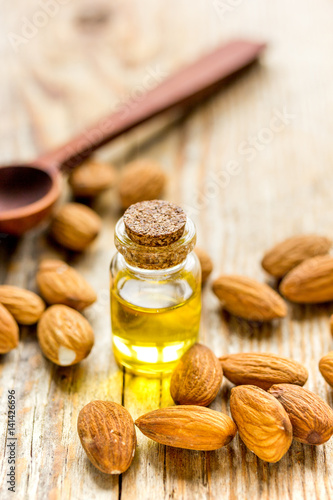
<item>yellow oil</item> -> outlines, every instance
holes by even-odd
[[[189,275],[177,281],[143,282],[133,279],[125,273],[120,273],[111,290],[111,309],[113,344],[113,349],[117,362],[133,373],[153,376],[166,375],[172,371],[183,354],[198,338],[201,308],[201,293],[200,288]]]

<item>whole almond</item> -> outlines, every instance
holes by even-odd
[[[218,358],[222,365],[224,375],[235,385],[254,385],[266,390],[274,384],[281,383],[290,383],[300,385],[304,385],[308,378],[308,372],[305,367],[296,361],[268,353],[255,353],[246,353],[232,354]]]
[[[262,262],[262,266],[267,272],[275,277],[280,278],[282,277],[295,267],[305,260],[319,255],[323,255],[327,254],[331,246],[331,240],[323,236],[313,235],[302,235],[289,238],[276,245],[264,255]]]
[[[0,354],[6,353],[17,347],[19,342],[19,329],[17,324],[14,318],[8,310],[0,303]]]
[[[319,303],[333,300],[333,257],[329,255],[325,255],[312,258],[305,261],[293,269],[285,276],[280,285],[280,292],[288,299],[293,302],[300,303]]]
[[[324,443],[329,440],[333,433],[333,411],[325,401],[311,391],[296,385],[286,384],[279,384],[271,387],[269,391],[283,406],[289,416],[293,429],[293,435],[296,440],[306,444],[319,445]]]
[[[89,323],[80,313],[73,309],[64,305],[53,305],[44,312],[38,323],[37,332],[39,343],[44,355],[51,361],[60,366],[69,366],[77,363],[88,356],[94,344],[94,336],[93,331]]]
[[[202,284],[205,284],[213,269],[213,265],[212,261],[210,257],[206,251],[199,247],[195,247],[195,249],[194,250],[200,262],[202,278]]]
[[[140,159],[127,164],[124,168],[119,183],[119,193],[121,204],[124,209],[135,203],[159,198],[165,186],[166,181],[166,177],[159,164],[151,160],[145,159]]]
[[[333,350],[326,355],[322,357],[319,363],[319,368],[322,375],[328,384],[332,387],[333,387]]]
[[[41,316],[45,309],[45,304],[39,296],[33,292],[19,287],[7,285],[0,285],[0,301],[9,311],[18,323],[25,325],[30,325],[36,323]]]
[[[170,387],[170,392],[172,397],[176,404],[185,405],[191,405],[208,406],[216,397],[221,386],[223,376],[221,365],[213,352],[207,347],[201,344],[195,344],[183,355],[173,373],[171,378]]]
[[[79,197],[87,197],[91,198],[96,196],[113,185],[115,183],[116,175],[115,168],[111,165],[94,160],[88,160],[73,170],[69,177],[69,183],[74,194]]]
[[[218,449],[228,444],[234,437],[237,431],[234,423],[230,417],[222,413],[200,406],[174,406],[160,409],[150,412],[138,418],[135,423],[144,435],[158,443],[178,448],[197,450],[213,450]]]
[[[264,322],[269,321],[275,318],[281,318],[287,315],[287,308],[283,299],[271,288],[267,285],[250,278],[236,275],[220,275],[213,283],[213,290],[215,294],[219,299],[226,310],[235,315],[248,320]]]
[[[101,228],[101,219],[93,210],[83,204],[75,203],[68,203],[63,205],[55,215],[50,226],[50,234],[55,241],[64,247],[74,251],[83,251],[93,242],[99,233]]]
[[[36,278],[41,294],[48,304],[63,304],[78,310],[82,310],[96,301],[96,294],[92,288],[83,277],[81,274],[61,260],[49,259],[45,259],[40,263]]]
[[[290,420],[282,405],[272,396],[259,387],[248,385],[243,385],[231,389],[230,407],[233,418],[236,424],[241,438],[247,447],[261,459],[273,463],[279,461],[288,450],[292,442],[292,428]]]
[[[93,465],[101,471],[107,474],[120,474],[126,471],[131,464],[134,457],[136,446],[136,434],[133,419],[127,410],[122,406],[114,402],[102,401],[92,401],[81,409],[78,417],[77,428],[81,443],[89,459]]]

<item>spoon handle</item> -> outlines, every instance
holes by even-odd
[[[109,116],[105,118],[56,150],[41,156],[35,163],[46,168],[58,168],[64,170],[69,170],[81,163],[97,149],[122,134],[165,111],[178,106],[189,107],[199,100],[206,97],[231,76],[252,63],[256,60],[265,47],[265,44],[258,43],[242,40],[237,40],[224,45],[169,77],[139,98],[130,100]]]

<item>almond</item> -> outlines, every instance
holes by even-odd
[[[231,391],[230,405],[232,416],[236,424],[241,438],[247,447],[261,459],[273,463],[279,461],[288,450],[292,442],[292,428],[290,420],[282,405],[272,396],[259,387],[248,385],[234,387]]]
[[[30,325],[36,323],[45,309],[45,304],[39,296],[33,292],[19,287],[7,285],[0,285],[0,301],[9,311],[18,323],[25,325]]]
[[[218,449],[228,444],[234,437],[237,431],[234,423],[230,417],[222,413],[200,406],[174,406],[160,409],[150,412],[138,418],[135,423],[144,435],[158,443],[178,448],[197,450],[213,450]]]
[[[127,410],[122,406],[114,402],[102,401],[92,401],[81,409],[78,417],[77,428],[79,437],[82,445],[89,459],[93,465],[101,471],[107,474],[120,474],[126,471],[131,464],[134,457],[136,446],[136,434],[133,419]]]
[[[280,292],[288,299],[293,302],[300,303],[319,303],[333,300],[333,257],[329,255],[325,255],[312,258],[305,261],[296,267],[285,276],[280,285]]]
[[[323,357],[322,357],[319,363],[319,368],[322,375],[328,384],[333,387],[333,350]]]
[[[195,247],[195,249],[194,250],[200,262],[202,277],[202,284],[205,284],[213,269],[213,265],[212,261],[210,257],[206,251],[199,247]]]
[[[290,384],[279,384],[271,387],[269,391],[283,406],[287,413],[292,424],[293,430],[293,435],[296,440],[308,444],[317,445],[322,444],[329,440],[333,433],[333,411],[327,403],[314,393],[304,388]]]
[[[38,323],[37,332],[39,343],[44,355],[51,361],[56,364],[62,366],[69,366],[77,363],[88,356],[94,344],[94,336],[93,331],[89,323],[79,312],[64,305],[53,305],[44,312]]]
[[[159,198],[166,184],[166,177],[160,166],[154,161],[146,159],[140,159],[127,164],[122,172],[119,184],[119,194],[122,206],[125,209],[138,202],[156,199]]]
[[[219,358],[222,365],[224,375],[235,385],[254,385],[266,390],[274,384],[281,383],[290,383],[300,385],[304,385],[308,378],[308,373],[305,367],[299,363],[293,360],[268,353],[241,353],[224,356]]]
[[[236,275],[220,275],[213,283],[213,290],[215,294],[219,299],[226,310],[235,315],[248,320],[264,322],[269,321],[275,318],[281,318],[287,315],[287,308],[285,303],[281,297],[272,289],[267,285],[250,278]]]
[[[109,188],[115,183],[116,175],[115,168],[111,165],[94,160],[89,160],[74,169],[69,177],[69,183],[75,196],[92,198],[98,195],[105,190]]]
[[[82,310],[96,301],[96,294],[92,288],[83,277],[81,274],[61,260],[49,259],[45,259],[40,263],[38,272],[36,278],[41,294],[48,304],[63,304],[78,310]]]
[[[207,347],[201,344],[195,344],[183,355],[173,373],[171,378],[170,391],[172,397],[176,404],[185,405],[191,405],[208,406],[216,397],[221,386],[223,376],[221,365],[219,361],[212,351]]]
[[[275,277],[280,278],[282,277],[295,267],[305,260],[319,255],[323,255],[327,254],[331,246],[331,240],[323,236],[313,235],[302,235],[289,238],[276,245],[264,255],[262,262],[262,266],[267,272]]]
[[[6,353],[17,347],[19,342],[19,329],[17,324],[14,318],[8,310],[0,303],[0,354]]]
[[[75,203],[67,203],[56,213],[51,223],[50,230],[50,234],[54,240],[65,248],[75,251],[83,251],[93,242],[99,233],[101,228],[101,219],[93,210],[83,204]]]

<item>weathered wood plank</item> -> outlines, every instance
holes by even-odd
[[[187,118],[171,126],[164,135],[153,135],[175,119],[169,116],[131,133],[100,153],[102,157],[121,165],[130,158],[145,154],[161,162],[169,176],[166,197],[184,205],[197,224],[199,244],[212,254],[216,272],[236,272],[267,280],[259,264],[264,250],[284,237],[301,232],[316,232],[331,235],[331,187],[333,178],[331,145],[333,106],[331,92],[333,33],[331,28],[332,6],[330,0],[319,0],[315,3],[255,0],[248,2],[128,0],[96,3],[73,0],[56,4],[60,7],[37,32],[14,50],[8,37],[10,32],[22,35],[23,17],[31,21],[41,9],[39,1],[14,0],[0,3],[1,98],[0,159],[4,162],[27,159],[66,140],[69,136],[148,86],[218,42],[238,35],[270,40],[270,48],[260,67],[254,68]],[[209,453],[175,450],[152,443],[138,431],[138,451],[131,469],[119,478],[102,475],[87,461],[76,434],[77,413],[85,403],[98,398],[123,402],[134,416],[171,403],[167,382],[126,376],[116,366],[111,351],[108,268],[113,249],[113,227],[119,215],[116,192],[112,191],[104,195],[94,206],[104,220],[102,235],[88,252],[78,258],[52,245],[38,229],[18,241],[0,236],[0,280],[35,290],[34,274],[41,256],[67,258],[98,289],[98,302],[86,312],[96,332],[96,344],[89,358],[73,369],[57,369],[42,357],[36,341],[34,327],[22,329],[20,347],[0,359],[1,388],[0,393],[0,444],[5,451],[7,389],[16,389],[18,453],[17,498],[83,499],[210,498],[248,499],[333,499],[333,442],[314,448],[295,443],[279,464],[264,464],[245,448],[238,437],[225,449]],[[333,394],[318,372],[318,360],[333,346],[328,324],[333,305],[311,307],[291,306],[287,320],[264,327],[249,325],[221,312],[208,283],[204,290],[201,338],[218,354],[259,349],[293,357],[307,365],[310,375],[308,386],[333,405]],[[212,408],[228,412],[229,383],[225,382]],[[10,498],[6,488],[7,463],[4,450],[0,464],[1,498]],[[144,145],[142,138],[155,136]]]

